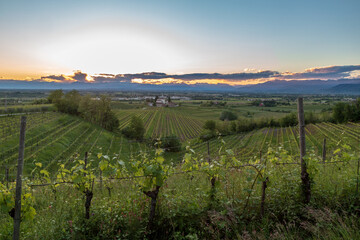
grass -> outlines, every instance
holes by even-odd
[[[144,144],[140,144],[136,142],[131,142],[121,136],[115,134],[102,129],[95,125],[85,122],[79,118],[61,114],[57,114],[50,118],[46,117],[43,122],[40,118],[46,115],[41,114],[33,114],[28,117],[28,129],[26,133],[25,164],[24,174],[27,176],[35,166],[36,161],[42,163],[44,167],[52,171],[56,171],[58,163],[64,163],[71,164],[75,156],[79,155],[83,157],[86,151],[91,151],[94,157],[99,152],[103,152],[111,157],[118,156],[126,157],[141,150],[146,150],[147,148]],[[13,127],[14,134],[0,139],[0,153],[2,157],[0,162],[1,166],[10,168],[10,176],[14,177],[17,158],[18,144],[18,131],[19,126],[16,123]],[[4,117],[0,119],[5,122],[9,119],[16,119],[21,117],[17,116],[17,118],[13,117]],[[37,119],[39,124],[31,123],[31,118]]]
[[[306,206],[302,204],[300,192],[300,166],[296,164],[288,165],[278,165],[268,160],[265,173],[270,179],[266,191],[265,216],[260,216],[260,204],[262,185],[262,180],[250,166],[238,169],[220,170],[216,182],[215,201],[210,204],[210,194],[211,186],[208,173],[200,171],[184,174],[172,174],[161,188],[156,212],[155,239],[358,239],[360,201],[357,186],[357,161],[323,165],[318,162],[309,169],[312,180],[312,198],[310,204]],[[22,239],[144,239],[149,209],[149,199],[142,193],[135,180],[105,180],[101,189],[97,177],[95,186],[90,220],[84,220],[84,194],[70,185],[63,184],[55,188],[45,187],[23,188],[34,195],[34,207],[38,213],[33,221],[22,221]],[[118,160],[129,161],[131,155],[150,150],[144,143],[133,142],[77,118],[66,115],[58,115],[44,124],[34,125],[28,130],[24,180],[26,182],[35,162],[42,162],[45,169],[50,169],[53,177],[58,163],[66,163],[69,167],[78,159],[82,159],[85,151],[90,151],[89,161],[94,169],[98,167],[96,154],[100,152],[109,156],[110,161],[115,165]],[[202,121],[218,114],[222,109],[212,108],[203,112],[198,108],[189,104],[175,109],[127,109],[117,110],[118,116],[126,123],[129,114],[137,114],[143,117],[148,133],[171,134],[182,134],[185,140],[189,139],[196,130],[193,123]],[[246,163],[255,157],[259,158],[260,149],[264,159],[269,157],[266,153],[269,148],[281,151],[280,147],[286,149],[295,162],[298,154],[297,127],[265,128],[246,133],[222,137],[226,147],[234,149],[235,157]],[[360,125],[354,124],[344,125],[317,124],[307,126],[307,144],[308,154],[320,155],[320,143],[325,136],[328,140],[328,156],[339,147],[338,142],[345,143],[352,147],[351,154],[357,154],[358,147],[354,133],[360,132]],[[0,239],[10,239],[12,232],[12,220],[6,212],[0,212]],[[12,150],[19,136],[15,135],[1,140],[1,151],[6,159],[17,160]],[[214,139],[209,142],[212,162],[218,161],[221,139]],[[177,170],[184,153],[165,153],[166,163],[174,163]],[[193,140],[193,149],[207,160],[207,144]],[[245,107],[242,102],[231,102],[238,108]],[[267,114],[279,114],[266,111]]]
[[[261,219],[259,213],[261,189],[261,182],[256,182],[250,196],[246,190],[251,188],[256,174],[249,169],[229,170],[224,177],[219,177],[216,194],[216,206],[212,209],[208,209],[210,184],[207,174],[200,173],[171,175],[165,185],[161,188],[158,203],[156,222],[156,239],[358,239],[359,234],[357,230],[360,224],[357,214],[359,210],[359,203],[357,199],[355,184],[352,180],[356,174],[356,163],[351,162],[347,164],[329,165],[324,168],[319,168],[319,172],[315,175],[312,191],[312,202],[307,206],[302,205],[299,194],[300,176],[300,166],[283,166],[269,165],[270,183],[267,189],[266,204],[266,215]],[[22,222],[22,239],[142,239],[145,233],[149,208],[149,200],[137,187],[134,181],[116,181],[108,182],[111,189],[111,197],[104,186],[102,190],[98,183],[95,188],[90,220],[84,220],[84,203],[83,194],[68,185],[60,185],[54,193],[50,187],[36,187],[31,190],[34,196],[37,214],[34,220]],[[5,214],[0,214],[0,238],[6,239],[11,237],[12,219]],[[249,197],[248,206],[244,207]]]

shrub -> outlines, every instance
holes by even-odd
[[[130,124],[122,130],[122,132],[126,137],[131,139],[142,140],[144,136],[145,130],[144,125],[141,118],[137,117],[138,116],[133,116],[131,119]]]
[[[211,120],[207,120],[204,125],[203,128],[207,130],[214,131],[216,127],[216,125],[215,121]]]
[[[164,149],[167,152],[177,152],[181,151],[182,145],[180,140],[179,137],[175,136],[167,136],[169,137],[165,137],[161,138],[161,143],[160,147]]]
[[[225,121],[225,120],[228,121],[236,120],[237,119],[237,115],[234,113],[230,111],[223,111],[220,116],[220,120]]]
[[[217,136],[215,131],[205,130],[200,134],[200,137],[199,135],[200,140],[205,141],[207,141]]]

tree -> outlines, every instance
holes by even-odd
[[[161,142],[160,147],[164,149],[167,152],[177,152],[181,151],[181,149],[182,145],[180,140],[179,137],[175,136],[170,136],[161,138]]]
[[[156,106],[156,103],[158,99],[158,98],[157,94],[154,99],[153,106]]]
[[[127,137],[132,139],[141,140],[143,139],[145,131],[144,125],[141,118],[137,117],[138,116],[133,116],[128,126],[122,130],[122,133]]]
[[[208,130],[213,131],[216,129],[216,125],[215,121],[211,120],[207,120],[204,125],[203,128]]]
[[[50,103],[55,103],[59,101],[64,95],[63,91],[61,90],[54,90],[56,91],[52,91],[48,97],[49,104]]]
[[[79,114],[78,110],[80,101],[81,101],[81,96],[79,92],[75,90],[72,90],[64,95],[62,98],[55,101],[55,105],[60,112],[69,113],[67,114],[77,115]]]
[[[345,103],[341,102],[337,103],[334,107],[333,112],[333,116],[334,120],[338,123],[342,123],[346,121],[345,111],[346,105]]]
[[[223,111],[220,116],[220,120],[225,121],[230,121],[235,120],[237,119],[237,115],[234,113],[230,111]]]

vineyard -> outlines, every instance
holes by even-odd
[[[205,142],[199,142],[196,138],[201,130],[202,122],[170,109],[145,109],[117,111],[122,129],[128,124],[133,113],[143,119],[148,138],[177,134],[184,142],[182,151],[173,155],[167,155],[160,149],[135,141],[130,141],[120,135],[109,132],[80,118],[58,113],[36,113],[28,115],[24,153],[22,229],[21,235],[25,239],[164,239],[167,235],[174,239],[250,239],[285,239],[297,236],[301,239],[313,236],[323,231],[339,237],[343,233],[328,229],[329,223],[341,217],[336,213],[340,210],[359,212],[359,145],[360,123],[336,124],[328,123],[310,124],[305,127],[307,156],[306,160],[311,181],[311,201],[305,205],[301,188],[299,127],[265,128],[246,133],[225,136]],[[20,124],[18,116],[0,117],[1,132],[0,151],[4,172],[0,174],[0,203],[2,211],[0,215],[0,238],[7,239],[11,237],[12,222],[11,213],[14,199],[11,193],[15,191],[15,177],[18,157]],[[351,238],[358,236],[355,230],[360,224],[349,222]],[[306,228],[315,221],[324,221],[316,228]],[[323,154],[323,142],[326,138],[326,155]],[[329,213],[328,220],[318,218]],[[280,219],[283,225],[272,225]],[[351,214],[348,221],[354,221]],[[340,205],[347,209],[339,209]]]
[[[209,143],[209,148],[211,155],[216,156],[223,140],[226,142],[227,147],[232,149],[237,157],[246,159],[255,156],[259,156],[260,152],[265,153],[271,148],[276,149],[280,146],[287,151],[297,161],[299,157],[299,131],[298,127],[286,127],[282,128],[266,128],[246,133],[227,136],[217,139],[211,140]],[[326,156],[331,157],[335,149],[336,149],[345,144],[355,151],[359,151],[359,146],[360,124],[354,123],[342,124],[321,123],[317,124],[310,124],[305,127],[306,135],[306,147],[308,151],[311,151],[318,156],[322,156],[323,140],[326,139]],[[208,151],[207,142],[203,142],[193,146],[194,150],[204,153]]]
[[[112,157],[126,157],[143,152],[148,152],[152,150],[146,144],[130,141],[123,137],[109,132],[75,117],[57,113],[52,112],[48,113],[41,113],[29,114],[28,118],[25,157],[25,166],[26,173],[35,167],[35,162],[41,162],[49,172],[55,171],[59,163],[71,166],[76,156],[83,156],[85,152],[96,154],[101,152]],[[286,127],[284,128],[265,128],[246,133],[230,135],[200,143],[195,142],[190,146],[197,152],[203,154],[208,152],[208,144],[211,157],[215,157],[222,143],[226,143],[227,148],[232,149],[238,158],[247,159],[267,152],[269,148],[277,149],[282,146],[296,161],[299,156],[299,135],[297,127]],[[174,135],[181,136],[183,141],[197,137],[201,130],[201,122],[190,117],[179,114],[170,109],[135,110],[118,112],[121,129],[129,123],[132,114],[136,114],[143,119],[147,137],[156,137]],[[306,126],[306,148],[318,156],[322,155],[323,140],[326,139],[326,155],[330,157],[335,149],[344,144],[348,145],[351,149],[359,151],[359,144],[360,124],[354,123],[343,124],[321,123],[319,124],[311,124]],[[0,154],[2,166],[13,170],[17,160],[19,125],[19,116],[0,117]],[[181,159],[184,151],[177,154],[177,159]],[[95,158],[90,155],[90,159]]]
[[[124,128],[129,124],[130,120],[133,115],[140,117],[143,121],[146,130],[145,137],[150,138],[155,138],[174,135],[179,137],[182,141],[186,140],[198,137],[198,136],[202,130],[203,122],[199,120],[193,118],[188,114],[184,113],[180,113],[174,109],[168,108],[154,108],[156,109],[130,110],[118,110],[117,113],[120,123],[120,129]]]
[[[24,174],[28,175],[35,166],[35,163],[41,163],[48,171],[52,172],[56,170],[59,163],[71,166],[75,158],[80,155],[83,156],[85,152],[95,153],[102,152],[110,156],[116,156],[127,157],[134,153],[141,151],[146,151],[146,145],[135,142],[131,142],[125,138],[114,134],[92,124],[85,122],[79,118],[57,113],[41,113],[37,114],[28,114],[25,148],[25,170]],[[0,150],[1,166],[10,170],[10,176],[15,176],[14,172],[18,156],[19,140],[19,128],[20,124],[19,120],[19,116],[0,117],[1,134],[0,132]],[[89,158],[91,161],[94,157],[90,155]],[[0,173],[0,176],[4,176],[4,173]]]

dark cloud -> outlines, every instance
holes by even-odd
[[[336,66],[320,67],[308,69],[307,68],[306,72],[321,73],[340,73],[349,72],[357,70],[360,70],[360,65],[348,65],[344,66]]]
[[[71,81],[80,82],[85,82],[87,81],[86,78],[88,75],[88,74],[80,72],[82,71],[77,71],[73,74],[75,75],[70,76],[60,75],[56,75],[42,76],[40,80],[47,81],[53,81],[62,82],[60,81],[67,82]]]
[[[59,76],[55,75],[48,75],[50,76],[45,76],[41,77],[41,80],[45,80],[49,79],[52,80],[65,81],[66,79],[67,78],[63,75],[57,75]]]
[[[114,74],[100,73],[101,74],[97,74],[97,76],[108,77],[114,77],[115,75]]]
[[[351,77],[352,72],[360,69],[360,65],[348,65],[346,66],[334,66],[310,68],[302,72],[294,73],[289,72],[281,73],[277,71],[270,71],[272,70],[253,72],[244,72],[227,74],[215,73],[203,73],[177,74],[173,75],[159,72],[148,72],[132,74],[118,74],[116,75],[103,73],[91,76],[95,82],[103,83],[110,82],[131,82],[135,79],[139,79],[146,80],[147,83],[159,83],[163,79],[174,79],[174,82],[181,82],[188,83],[192,81],[207,80],[207,79],[216,80],[224,80],[233,83],[252,80],[256,81],[259,80],[263,81],[270,80],[300,80],[312,79],[327,80],[333,80]],[[53,80],[67,82],[71,81],[80,82],[87,82],[87,74],[80,71],[77,71],[71,76],[58,75],[60,76],[53,75],[41,77],[41,80]]]
[[[78,82],[84,82],[88,81],[86,80],[87,74],[85,73],[80,72],[82,71],[76,71],[73,76],[70,77]]]
[[[271,77],[275,75],[279,74],[279,72],[273,71],[262,71],[255,73],[235,73],[231,74],[209,73],[197,73],[189,74],[173,75],[169,75],[164,73],[156,72],[149,72],[133,74],[126,74],[110,75],[100,74],[96,76],[92,76],[95,82],[130,82],[134,79],[160,80],[163,79],[168,78],[185,81],[190,81],[212,79],[219,79],[231,81],[239,81],[252,79],[267,78]]]
[[[360,65],[348,65],[346,66],[337,66],[319,67],[307,69],[303,72],[297,73],[286,73],[280,74],[274,77],[280,79],[294,80],[299,79],[317,79],[324,80],[333,79],[331,80],[350,77],[352,71],[360,70]]]
[[[250,79],[268,78],[273,76],[277,74],[279,74],[279,72],[275,71],[259,71],[261,72],[251,73],[244,72],[242,73],[225,74],[213,73],[196,73],[192,74],[176,75],[171,75],[170,77],[178,79],[191,81],[192,80],[213,79],[223,79],[233,81],[249,80]]]

